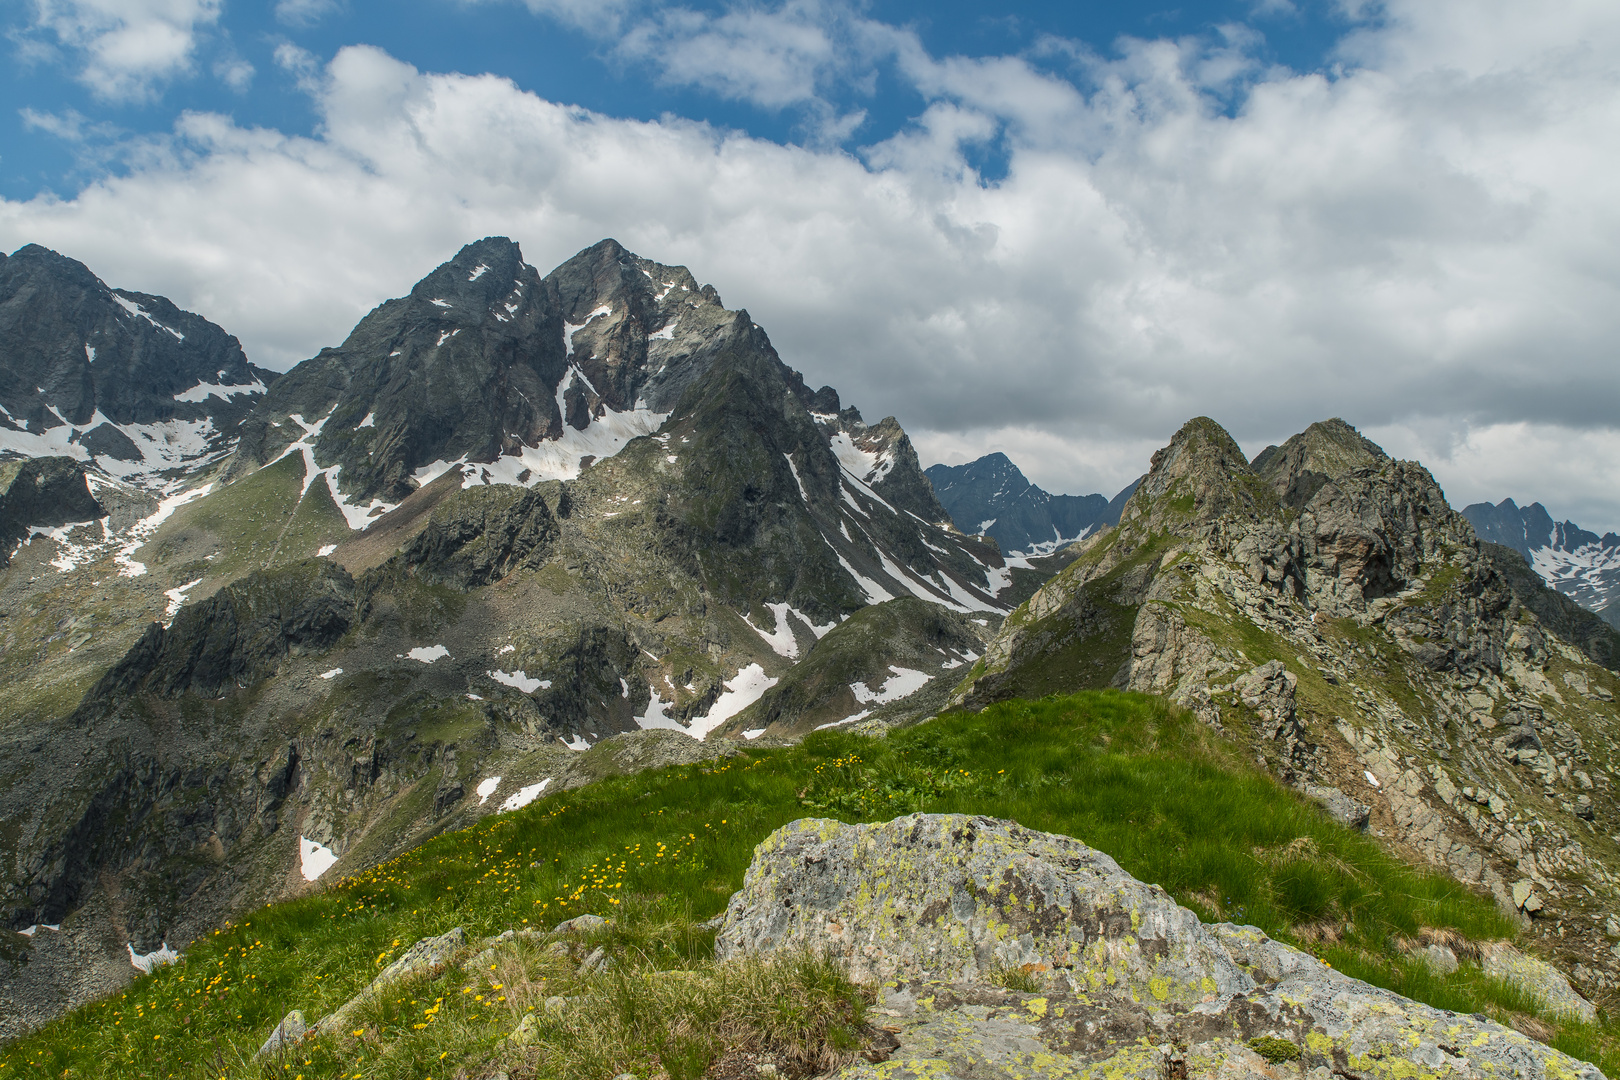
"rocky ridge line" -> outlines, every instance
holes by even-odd
[[[1616,674],[1593,660],[1609,656],[1558,637],[1504,575],[1422,466],[1393,460],[1341,421],[1324,422],[1249,462],[1220,425],[1202,417],[1188,423],[1158,454],[1115,529],[1089,540],[1084,553],[1011,616],[953,698],[970,707],[1009,696],[1104,685],[1164,695],[1234,736],[1280,777],[1322,800],[1348,823],[1363,822],[1415,858],[1495,895],[1504,908],[1523,914],[1589,994],[1605,996],[1620,984],[1620,966],[1605,915],[1620,897],[1620,815],[1615,804]]]

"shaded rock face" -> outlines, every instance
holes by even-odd
[[[108,287],[83,264],[37,245],[27,245],[0,262],[0,408],[0,430],[42,437],[56,429],[62,447],[78,446],[119,476],[129,473],[117,464],[143,461],[142,451],[118,425],[151,425],[169,421],[210,422],[199,437],[216,455],[229,449],[236,429],[277,376],[248,362],[236,338],[202,317],[179,309],[164,297]],[[0,445],[16,445],[26,454],[27,439],[0,437]]]
[[[541,496],[532,490],[492,487],[472,491],[435,509],[424,529],[401,551],[400,562],[425,582],[447,584],[462,589],[486,586],[525,565],[532,565],[545,555],[558,532],[555,518]]]
[[[1595,992],[1620,987],[1620,959],[1588,916],[1620,901],[1620,861],[1602,838],[1620,829],[1620,812],[1608,771],[1620,766],[1620,756],[1607,749],[1620,735],[1613,643],[1604,629],[1571,614],[1568,602],[1536,582],[1516,554],[1493,555],[1420,464],[1392,460],[1341,421],[1325,422],[1248,462],[1211,420],[1191,420],[1160,453],[1114,529],[1087,540],[1080,555],[1011,615],[951,698],[972,708],[1001,698],[1107,685],[1166,696],[1232,736],[1280,779],[1326,802],[1344,822],[1374,828],[1408,853],[1519,911],[1508,886],[1524,879],[1539,883],[1533,925]]]
[[[1620,608],[1605,608],[1601,616],[1560,592],[1548,588],[1546,583],[1515,549],[1487,541],[1482,543],[1482,550],[1491,564],[1503,578],[1517,600],[1536,615],[1541,624],[1554,634],[1579,648],[1592,662],[1612,671],[1620,671],[1620,632],[1610,622],[1620,615]]]
[[[30,536],[33,527],[57,527],[71,523],[89,521],[105,517],[107,512],[91,494],[81,467],[70,458],[48,457],[0,464],[0,569],[8,564],[16,544]]]
[[[1285,506],[1302,507],[1326,482],[1360,468],[1378,468],[1389,456],[1343,420],[1335,418],[1312,425],[1280,446],[1267,447],[1250,463],[1253,470],[1271,484]]]
[[[363,503],[373,496],[395,503],[411,493],[415,472],[436,462],[488,464],[600,426],[637,427],[637,412],[667,414],[731,338],[749,333],[747,313],[726,311],[713,287],[699,286],[688,270],[640,259],[609,239],[587,249],[543,278],[507,237],[490,237],[467,246],[417,284],[408,296],[381,304],[357,325],[343,344],[295,367],[244,428],[237,473],[272,460],[301,430],[285,421],[295,414],[309,424],[326,421],[313,441],[319,466],[341,465],[340,488]],[[571,478],[594,447],[575,449],[571,461],[528,459],[509,468],[521,483],[524,470],[544,479]],[[647,434],[659,424],[643,418],[634,434]]]
[[[962,529],[991,536],[1007,552],[1049,551],[1064,542],[1079,539],[1101,526],[1117,524],[1120,509],[1134,484],[1112,502],[1102,495],[1053,495],[1030,483],[1010,459],[998,452],[959,466],[936,464],[924,471],[943,505]]]
[[[1438,1077],[1532,1076],[1601,1078],[1600,1071],[1495,1023],[1438,1010],[1352,979],[1248,926],[1205,925],[1158,889],[1133,879],[1106,856],[1074,840],[983,817],[918,814],[871,826],[807,819],[785,826],[759,845],[742,889],[731,899],[716,945],[720,957],[813,947],[847,957],[855,975],[881,983],[877,1012],[898,1044],[884,1064],[846,1067],[842,1077],[1090,1075],[1127,1076],[1276,1075],[1247,1042],[1263,1036],[1293,1044],[1302,1074],[1405,1078],[1415,1066]],[[1039,994],[1011,993],[994,985],[993,971],[1016,967],[1045,986]]]
[[[342,568],[321,560],[313,560],[281,570],[259,572],[195,605],[184,608],[169,629],[153,623],[138,645],[93,688],[80,712],[92,713],[129,694],[149,693],[166,699],[189,693],[212,698],[228,687],[247,686],[269,676],[286,657],[328,650],[355,622],[355,582]]]

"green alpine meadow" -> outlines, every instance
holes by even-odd
[[[875,822],[914,812],[984,815],[1074,837],[1113,856],[1138,879],[1157,883],[1205,920],[1251,924],[1347,973],[1443,1009],[1484,1015],[1540,1033],[1556,1047],[1608,1066],[1615,1029],[1559,1017],[1525,987],[1484,973],[1473,960],[1440,977],[1419,956],[1425,943],[1447,942],[1464,956],[1483,943],[1517,938],[1517,926],[1490,902],[1440,875],[1412,869],[1275,781],[1184,711],[1143,695],[1097,690],[944,715],[878,739],[828,730],[795,745],[602,780],[439,838],[308,896],[248,911],[195,942],[181,962],[141,977],[118,995],[78,1010],[5,1048],[2,1075],[236,1077],[293,1075],[383,1077],[659,1075],[691,1080],[739,1049],[777,1054],[811,1072],[857,1058],[872,1024],[872,992],[813,950],[769,960],[715,961],[711,920],[740,886],[756,844],[773,830],[803,816]],[[286,1013],[298,1008],[312,1021],[338,1008],[413,942],[460,926],[471,939],[552,926],[587,913],[609,920],[583,939],[619,958],[610,970],[582,973],[535,936],[481,964],[468,958],[400,985],[357,1015],[353,1027],[256,1060],[253,1054]],[[1042,981],[1016,969],[999,977],[1014,990],[1034,999]]]

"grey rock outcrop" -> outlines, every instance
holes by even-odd
[[[1487,976],[1503,979],[1539,1002],[1551,1013],[1590,1024],[1597,1020],[1597,1011],[1593,1004],[1573,989],[1567,977],[1545,961],[1525,954],[1507,942],[1495,942],[1481,950],[1481,968]]]
[[[832,820],[805,819],[781,828],[760,844],[741,890],[732,897],[716,945],[720,958],[804,946],[822,947],[849,958],[853,975],[863,980],[984,979],[996,968],[1033,967],[1066,973],[1082,987],[1128,982],[1152,990],[1154,997],[1191,1005],[1211,994],[1236,994],[1248,981],[1201,927],[1196,916],[1175,904],[1163,890],[1131,879],[1111,858],[1071,838],[1034,832],[1010,822],[979,817],[915,814],[882,824],[847,826]]]
[[[292,1048],[302,1041],[308,1031],[302,1011],[296,1009],[289,1012],[270,1034],[254,1056],[260,1058],[273,1055]]]
[[[89,491],[83,470],[76,462],[64,457],[47,457],[15,462],[0,462],[0,568],[8,566],[16,543],[28,538],[35,527],[51,528],[103,518],[108,513]]]
[[[311,1028],[316,1036],[334,1035],[345,1030],[359,1010],[393,987],[409,979],[433,975],[445,969],[467,942],[463,928],[455,927],[441,935],[419,940],[375,977],[367,987]]]
[[[845,1080],[903,1076],[1054,1077],[1276,1076],[1261,1053],[1285,1045],[1301,1073],[1327,1080],[1329,1076],[1475,1078],[1511,1076],[1600,1080],[1602,1072],[1499,1024],[1426,1006],[1351,978],[1249,926],[1205,925],[1158,889],[1135,880],[1105,856],[1070,838],[1032,832],[1012,822],[955,815],[911,815],[884,824],[854,825],[807,819],[784,826],[759,846],[741,891],[732,898],[716,948],[721,956],[816,947],[847,957],[855,974],[882,981],[877,1013],[898,1044],[883,1065],[855,1064],[839,1074]],[[1045,984],[1039,993],[1014,993],[995,985],[994,974],[1011,966]]]
[[[1303,793],[1320,803],[1334,819],[1352,829],[1363,830],[1368,826],[1370,810],[1368,806],[1351,798],[1338,788],[1324,785],[1306,784],[1301,787]]]

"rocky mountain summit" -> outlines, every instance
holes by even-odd
[[[1474,527],[1480,539],[1516,551],[1549,586],[1620,629],[1620,536],[1611,532],[1602,536],[1583,529],[1570,521],[1555,522],[1539,501],[1521,508],[1510,498],[1498,504],[1476,503],[1461,511]]]
[[[618,733],[777,740],[820,727],[933,710],[1007,609],[1012,573],[995,547],[954,530],[897,421],[869,424],[829,386],[813,392],[776,354],[763,330],[683,269],[655,264],[604,240],[542,278],[508,239],[472,243],[411,291],[366,316],[347,339],[276,380],[243,423],[236,451],[200,482],[132,516],[107,505],[117,478],[88,473],[107,515],[31,536],[0,583],[0,611],[17,647],[3,657],[5,722],[0,729],[0,910],[11,929],[63,924],[62,935],[26,941],[31,959],[0,999],[29,1004],[30,1022],[130,972],[130,957],[184,942],[232,911],[304,887],[327,869],[369,866],[444,829],[523,804],[566,780],[575,757]],[[883,610],[881,636],[860,631],[867,610]],[[67,988],[43,999],[23,982]]]
[[[935,464],[924,471],[944,507],[961,527],[994,538],[1005,553],[1020,555],[1045,555],[1100,528],[1116,524],[1124,503],[1137,484],[1133,482],[1111,500],[1101,495],[1053,495],[1030,483],[1015,464],[999,451],[959,466]]]
[[[1615,804],[1616,654],[1604,641],[1564,640],[1545,618],[1550,589],[1505,575],[1420,464],[1392,460],[1341,420],[1323,422],[1249,461],[1218,423],[1192,420],[1153,458],[1152,469],[1125,506],[1119,526],[1087,540],[1083,554],[1013,613],[954,694],[961,705],[1109,684],[1168,696],[1250,747],[1257,759],[1350,824],[1366,824],[1417,859],[1494,894],[1505,908],[1522,912],[1575,973],[1577,984],[1594,995],[1618,985],[1610,915],[1620,897],[1620,815]]]
[[[202,317],[179,309],[164,297],[109,287],[79,262],[37,245],[26,245],[8,257],[0,253],[0,457],[65,456],[152,491],[178,490],[197,469],[216,462],[235,448],[237,427],[265,395],[276,374],[249,363],[236,338]]]

